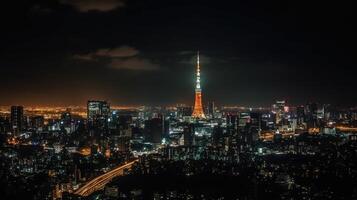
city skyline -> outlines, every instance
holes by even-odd
[[[13,0],[3,5],[0,39],[0,192],[2,200],[24,199],[35,200],[203,199],[286,200],[357,199],[357,92],[355,48],[356,44],[355,7],[344,2],[267,0],[242,1],[169,0]]]
[[[85,4],[81,1],[72,1],[58,0],[53,2],[35,1],[31,3],[10,5],[12,12],[8,15],[12,20],[5,23],[1,34],[2,42],[0,65],[0,74],[7,74],[0,79],[2,96],[0,105],[84,105],[88,99],[104,99],[119,105],[171,105],[181,103],[192,105],[194,77],[195,51],[200,50],[204,69],[201,83],[205,93],[204,104],[210,101],[223,105],[266,106],[278,99],[284,99],[294,105],[304,104],[308,102],[328,103],[340,106],[355,106],[356,99],[353,67],[356,63],[353,54],[354,45],[353,17],[347,5],[338,5],[313,3],[309,2],[308,6],[302,2],[298,4],[278,2],[224,2],[217,4],[203,1],[187,2],[173,1],[169,3],[165,1],[145,2],[136,0],[120,1],[103,1],[104,3]]]

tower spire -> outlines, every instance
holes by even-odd
[[[197,52],[197,65],[199,68],[199,61],[200,63],[199,56],[199,49]]]
[[[197,69],[196,76],[196,91],[199,90],[201,90],[200,79],[200,62],[199,55],[199,51],[197,51],[197,64],[196,69],[197,67],[196,71]]]
[[[197,51],[197,66],[196,79],[195,96],[195,100],[194,109],[192,115],[192,117],[199,118],[205,118],[204,111],[203,113],[202,100],[202,92],[200,82],[200,64],[199,51]]]

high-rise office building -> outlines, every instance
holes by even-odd
[[[145,121],[145,135],[148,141],[158,144],[161,143],[164,133],[164,120],[162,116],[161,114],[158,118],[154,118]]]
[[[197,65],[196,80],[195,97],[194,109],[193,110],[192,117],[197,118],[205,118],[205,115],[203,111],[202,100],[202,91],[200,83],[200,71],[199,56],[199,52],[197,55]]]
[[[110,105],[105,101],[97,101],[91,100],[87,102],[87,116],[88,124],[90,128],[100,129],[102,130],[107,129],[108,125],[108,120],[110,112]]]
[[[212,144],[215,146],[222,146],[224,142],[224,133],[223,129],[220,125],[216,125],[218,126],[215,126],[212,132]]]
[[[9,119],[5,118],[0,116],[0,134],[3,133],[5,133],[10,130],[10,123]]]
[[[286,104],[285,100],[280,100],[282,101],[276,101],[275,105],[274,103],[272,110],[274,114],[275,112],[276,118],[275,123],[278,124],[280,124],[282,121],[284,116],[285,108],[285,102]]]
[[[187,124],[186,126],[185,124],[183,131],[184,145],[186,146],[190,146],[195,145],[194,128],[193,124]]]
[[[298,106],[296,109],[297,122],[299,125],[303,123],[304,123],[305,119],[305,110],[304,106]]]
[[[239,121],[238,125],[239,127],[243,127],[246,126],[247,122],[248,124],[250,120],[250,114],[246,112],[243,112],[239,113]]]
[[[31,128],[35,129],[36,130],[42,130],[42,129],[44,126],[44,117],[42,116],[35,116],[31,118]]]
[[[238,129],[237,128],[239,122],[239,119],[237,115],[235,114],[228,114],[226,117],[226,121],[227,127],[234,129]]]
[[[215,103],[212,101],[208,103],[208,115],[212,118],[216,117],[215,116]]]
[[[105,101],[101,101],[91,100],[87,102],[87,116],[88,120],[92,120],[98,117],[99,116],[108,116],[110,111],[110,107],[108,103]]]
[[[249,126],[249,132],[250,140],[253,142],[257,141],[260,135],[261,131],[261,113],[252,112],[251,114],[250,112],[250,123],[248,124]]]
[[[22,131],[23,125],[23,106],[12,106],[11,109],[11,128],[14,134],[18,134]]]
[[[305,107],[305,118],[307,125],[308,128],[315,128],[317,125],[317,118],[318,108],[318,104],[316,103],[308,103]]]

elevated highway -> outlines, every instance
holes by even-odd
[[[130,169],[134,163],[135,163],[139,160],[137,159],[124,164],[119,166],[89,181],[75,191],[74,194],[82,196],[88,196],[94,192],[98,190],[103,189],[105,185],[109,183],[115,177],[123,175],[125,169]]]

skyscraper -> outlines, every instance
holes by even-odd
[[[31,118],[31,128],[35,129],[36,130],[42,130],[44,126],[44,117],[42,116],[35,116]]]
[[[23,107],[21,106],[12,106],[11,109],[11,128],[14,134],[19,134],[21,131],[23,127]]]
[[[304,106],[298,106],[296,110],[297,120],[297,122],[300,126],[304,121],[305,123],[305,110]]]
[[[216,117],[215,116],[215,105],[213,101],[212,101],[208,103],[208,115],[212,118]]]
[[[194,109],[193,110],[192,117],[197,118],[205,118],[205,115],[203,111],[202,102],[202,92],[200,82],[200,73],[199,56],[199,51],[197,54],[197,65],[196,80],[195,97]]]
[[[88,123],[89,127],[94,128],[98,128],[103,130],[108,128],[108,119],[110,111],[110,105],[105,101],[88,101],[87,106],[87,115]]]
[[[164,133],[164,119],[162,115],[159,116],[159,117],[148,120],[145,121],[145,135],[148,141],[152,142],[153,143],[160,144],[162,140]]]
[[[276,117],[275,123],[278,124],[280,124],[282,121],[284,116],[284,112],[285,102],[286,104],[285,100],[280,100],[282,101],[276,101],[276,104],[273,105],[273,113],[275,113]]]
[[[194,129],[194,125],[192,124],[188,124],[184,126],[183,136],[184,138],[184,145],[187,146],[191,146],[195,144]]]
[[[108,116],[110,111],[110,109],[109,104],[105,101],[88,101],[87,106],[87,115],[88,121],[92,121],[93,120],[99,116]]]

